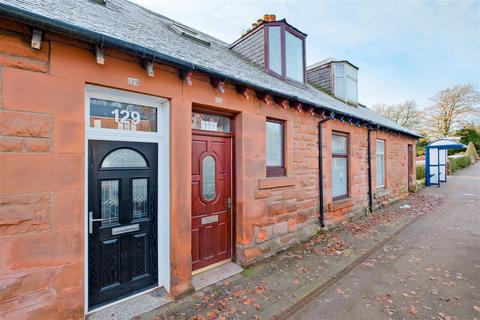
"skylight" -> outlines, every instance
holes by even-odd
[[[179,24],[175,22],[171,22],[170,27],[171,29],[185,37],[203,45],[208,46],[210,46],[210,42],[204,39],[198,35],[198,32],[185,26]]]

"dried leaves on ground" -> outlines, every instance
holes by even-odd
[[[346,222],[339,227],[329,231],[320,233],[303,243],[264,261],[255,266],[256,271],[245,275],[239,279],[224,281],[218,284],[195,293],[190,303],[182,304],[182,308],[173,309],[166,314],[157,314],[150,319],[183,319],[202,320],[225,319],[261,319],[261,313],[273,303],[289,297],[295,297],[295,290],[321,276],[323,271],[330,265],[349,255],[351,250],[365,239],[369,239],[378,233],[379,227],[390,224],[410,215],[421,215],[433,212],[434,206],[438,204],[439,198],[428,198],[422,193],[412,195],[397,205],[376,212],[355,220]],[[386,293],[376,295],[377,302],[384,306],[384,310],[390,317],[398,311],[392,307],[392,294]],[[338,294],[348,297],[349,293],[349,288],[336,289]],[[373,267],[378,261],[370,259],[362,263],[366,267]],[[417,311],[416,306],[411,306],[408,311],[412,317],[416,317]],[[386,249],[388,259],[395,259],[395,255]]]

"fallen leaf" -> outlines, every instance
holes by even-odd
[[[415,316],[417,315],[417,311],[415,307],[413,306],[411,306],[409,312],[411,314]]]
[[[217,318],[218,314],[219,313],[215,311],[211,311],[207,313],[207,318],[208,320],[212,320],[216,318]]]

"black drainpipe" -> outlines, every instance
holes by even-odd
[[[367,137],[368,143],[368,157],[367,155],[368,161],[368,187],[369,205],[369,209],[371,214],[373,211],[373,200],[372,179],[372,171],[371,167],[372,163],[371,156],[371,134],[370,136],[371,131],[375,130],[370,127],[368,127],[368,139]]]
[[[325,226],[324,223],[324,216],[323,183],[323,143],[322,124],[326,122],[332,118],[328,117],[318,122],[318,141],[319,156],[318,160],[319,168],[319,212],[320,227],[322,228]]]

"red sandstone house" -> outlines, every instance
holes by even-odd
[[[415,175],[413,153],[417,135],[357,103],[357,67],[347,61],[331,59],[306,67],[305,34],[284,21],[267,14],[231,45],[124,0],[46,0],[40,1],[0,0],[0,319],[78,319],[135,299],[175,297],[192,290],[192,275],[228,262],[246,266],[313,235],[322,226],[333,226],[342,221],[402,198],[414,188]],[[128,309],[141,308],[148,299]]]

